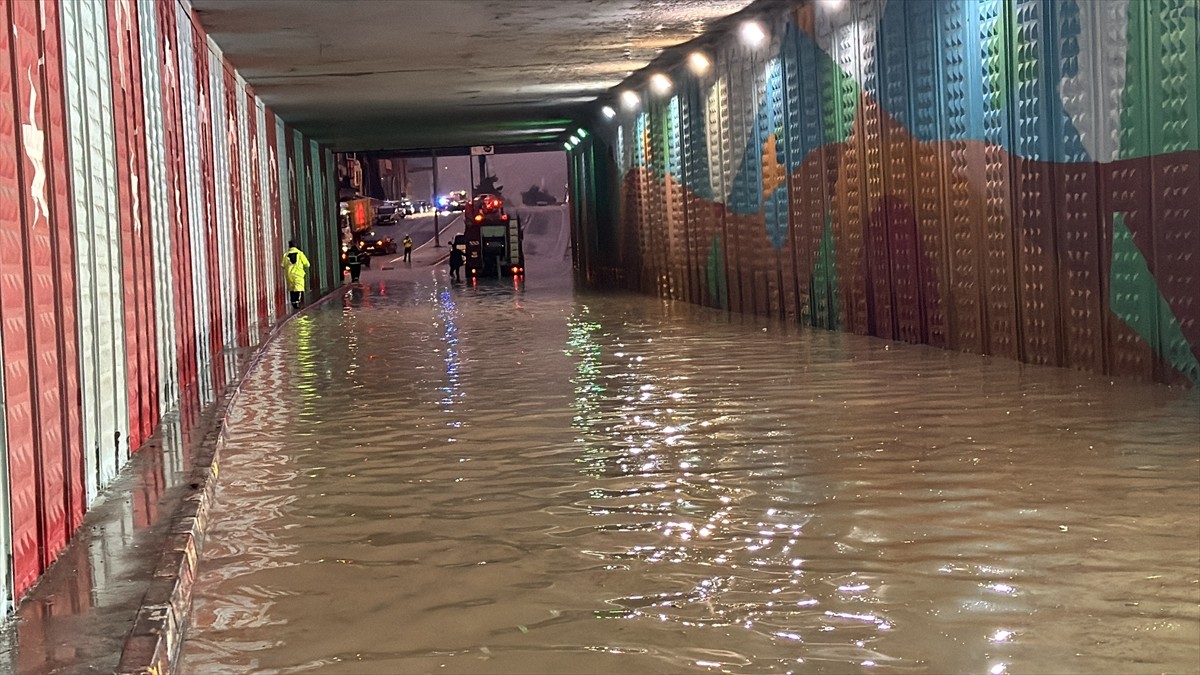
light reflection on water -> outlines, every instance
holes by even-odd
[[[724,670],[743,672],[1194,672],[1200,664],[1200,426],[1196,394],[990,359],[740,318],[638,296],[555,296],[484,284],[477,288],[395,282],[314,312],[290,324],[246,385],[236,406],[196,597],[196,622],[184,654],[186,672],[642,672]]]

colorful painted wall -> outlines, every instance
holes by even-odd
[[[818,0],[797,5],[768,27],[769,44],[756,49],[728,43],[705,76],[673,71],[674,91],[665,97],[643,91],[641,108],[595,124],[588,138],[571,150],[577,264],[581,278],[597,285],[620,285],[735,311],[778,316],[812,326],[1108,374],[1196,384],[1200,379],[1200,61],[1197,44],[1198,0],[846,0],[840,5]]]
[[[279,267],[285,241],[294,236],[313,260],[316,291],[336,282],[336,222],[332,209],[332,154],[276,118],[210,42],[186,4],[172,0],[0,0],[0,343],[2,347],[0,443],[0,550],[12,563],[0,566],[0,608],[8,609],[62,551],[88,509],[164,417],[186,399],[210,402],[223,383],[227,352],[256,344],[287,311]]]

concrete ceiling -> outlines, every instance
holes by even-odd
[[[190,0],[200,22],[253,89],[279,115],[310,136],[341,151],[443,147],[489,144],[555,142],[561,141],[574,121],[591,117],[597,99],[670,48],[691,41],[752,4],[755,0]]]

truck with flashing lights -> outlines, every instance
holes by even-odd
[[[523,246],[523,232],[518,218],[510,217],[501,198],[492,194],[482,194],[473,198],[467,205],[464,213],[465,229],[465,267],[468,277],[512,276],[523,277],[525,269]]]

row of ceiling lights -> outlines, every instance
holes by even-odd
[[[743,44],[752,49],[762,46],[767,40],[768,35],[763,25],[755,20],[746,20],[739,25],[738,34]],[[712,61],[705,52],[698,50],[689,53],[686,60],[688,68],[696,75],[704,75],[712,67]],[[648,79],[649,88],[657,95],[666,97],[673,89],[674,85],[669,76],[662,72],[654,72]],[[641,105],[641,96],[632,89],[624,89],[618,94],[621,107],[633,111]],[[570,151],[579,144],[588,134],[580,128],[563,146]],[[838,11],[843,5],[845,0],[818,0],[827,11]],[[606,120],[613,120],[617,115],[617,110],[611,105],[606,104],[601,107],[600,112]]]

